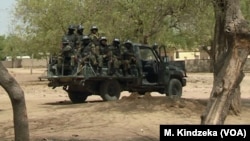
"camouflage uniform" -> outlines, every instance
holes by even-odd
[[[135,56],[135,52],[134,51],[132,42],[128,40],[124,43],[125,49],[125,50],[122,55],[122,57],[123,61],[122,59],[123,72],[125,76],[129,75],[133,75],[137,76],[138,74],[137,67],[136,63],[137,64]]]
[[[71,24],[68,28],[68,30],[67,34],[64,35],[62,39],[63,41],[65,37],[66,38],[69,40],[70,43],[69,44],[74,50],[76,47],[76,45],[77,37],[74,32],[75,31],[75,27],[72,25]]]
[[[122,58],[121,53],[122,55],[122,50],[120,46],[120,40],[116,38],[115,38],[112,43],[112,44],[109,48],[112,54],[111,54],[112,56],[111,57],[108,65],[110,69],[111,74],[115,74],[119,76],[121,74],[120,70]]]
[[[97,45],[98,47],[99,43],[100,35],[99,35],[97,26],[92,26],[90,30],[91,32],[89,35],[90,38],[96,47]]]
[[[71,45],[69,44],[71,43],[69,39],[65,36],[63,39],[62,44],[62,48],[61,53],[58,59],[58,66],[61,71],[62,69],[61,74],[64,75],[71,75],[73,73],[75,65],[75,51]]]
[[[68,75],[72,73],[76,70],[76,43],[77,37],[74,32],[75,30],[75,26],[73,25],[69,25],[68,30],[68,31],[62,38],[62,51],[58,61],[59,62],[58,64],[62,66],[62,64],[65,69],[67,69],[64,67],[68,66],[67,71],[64,73]],[[63,64],[60,63],[64,62],[63,63]],[[70,68],[69,66],[70,64]]]
[[[95,50],[95,45],[91,42],[89,37],[87,36],[83,36],[82,40],[82,44],[80,49],[79,50],[79,56],[81,59],[83,64],[84,62],[84,61],[88,60],[91,61],[92,66],[93,65],[97,65],[96,55]]]
[[[83,36],[81,44],[81,48],[79,48],[78,53],[79,62],[80,64],[78,66],[77,72],[81,71],[80,70],[79,66],[80,67],[84,66],[85,64],[89,62],[90,64],[93,68],[95,71],[97,68],[97,64],[98,66],[97,62],[95,49],[95,45],[93,44],[88,36]]]
[[[105,37],[101,37],[99,41],[99,46],[97,46],[97,56],[99,69],[99,73],[103,73],[101,72],[102,68],[102,67],[106,66],[106,67],[108,66],[108,62],[110,58],[111,54],[111,53],[107,44],[107,38]]]
[[[81,46],[83,35],[84,37],[83,30],[84,32],[84,27],[82,25],[78,25],[77,29],[76,40],[76,49],[79,49],[82,45]]]

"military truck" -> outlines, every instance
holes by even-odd
[[[52,61],[56,59],[52,59],[48,65],[48,77],[49,82],[48,86],[54,88],[58,87],[62,87],[67,93],[72,103],[84,103],[88,96],[93,95],[99,95],[105,101],[112,101],[120,99],[121,91],[136,92],[143,95],[147,92],[158,92],[167,96],[174,97],[181,97],[183,87],[186,86],[186,78],[185,63],[181,62],[177,63],[171,61],[170,62],[166,53],[166,48],[162,46],[161,48],[155,49],[147,45],[135,43],[133,43],[133,48],[135,53],[136,63],[136,75],[123,76],[111,75],[108,74],[108,68],[104,67],[102,69],[103,74],[99,75],[94,71],[92,65],[87,63],[81,67],[81,73],[75,74],[69,74],[65,75],[62,73],[57,73],[57,71],[66,71],[62,66],[60,70],[55,70],[58,69],[56,61]]]

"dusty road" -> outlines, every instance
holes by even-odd
[[[152,93],[152,97],[147,96],[142,98],[126,97],[130,94],[123,91],[121,100],[114,102],[102,102],[100,96],[89,96],[86,103],[80,104],[72,104],[69,100],[67,94],[60,88],[52,89],[47,86],[47,80],[39,81],[38,77],[42,75],[45,69],[34,69],[32,76],[29,69],[17,68],[19,69],[9,69],[9,72],[14,76],[21,86],[25,93],[30,129],[31,141],[60,141],[64,140],[83,141],[155,141],[159,140],[159,124],[200,124],[200,116],[206,105],[206,101],[210,93],[212,85],[212,73],[188,73],[188,80],[187,85],[184,89],[182,100],[178,103],[174,103],[163,95],[156,93]],[[12,108],[7,94],[0,86],[0,141],[8,141],[13,140],[13,133]],[[250,84],[250,74],[246,74],[241,86],[242,92],[243,110],[240,116],[229,115],[226,120],[226,124],[250,124],[250,88],[248,84]]]

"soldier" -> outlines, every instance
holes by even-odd
[[[136,76],[138,72],[137,72],[136,68],[137,70],[136,63],[136,58],[132,42],[129,40],[127,40],[124,44],[125,50],[122,56],[123,58],[123,64],[122,62],[123,68],[123,74],[126,76],[130,75],[134,75]]]
[[[78,25],[77,28],[77,33],[76,37],[77,35],[76,46],[77,49],[81,47],[82,37],[83,39],[84,33],[83,35],[84,27],[82,25]]]
[[[95,45],[92,43],[90,38],[88,38],[90,37],[86,35],[84,36],[83,36],[82,40],[82,44],[80,52],[81,58],[83,59],[85,58],[90,60],[92,65],[97,65],[96,55],[97,55],[95,51]]]
[[[71,75],[75,69],[75,50],[72,48],[70,40],[66,35],[64,38],[63,36],[62,43],[62,48],[60,56],[58,60],[58,65],[61,67],[62,73],[60,74],[65,75]]]
[[[74,32],[75,30],[75,29],[74,25],[69,25],[68,30],[68,32],[63,36],[64,37],[62,38],[67,37],[70,43],[69,45],[73,48],[75,49],[76,47],[76,42],[77,38]]]
[[[120,76],[121,72],[120,71],[122,56],[121,57],[122,51],[120,45],[120,40],[117,38],[115,38],[112,43],[110,47],[109,47],[112,54],[110,55],[112,55],[110,59],[109,64],[108,63],[110,70],[111,74],[116,74],[114,75]]]
[[[109,53],[111,53],[108,46],[107,42],[107,38],[104,36],[102,36],[99,41],[99,45],[97,49],[98,55],[97,60],[98,58],[98,61],[99,71],[98,71],[101,75],[102,71],[102,67],[104,66],[108,66],[108,64],[109,58],[111,54]]]
[[[94,44],[97,46],[99,45],[99,42],[100,36],[98,32],[98,27],[96,26],[92,26],[90,30],[91,34],[90,32],[89,36]]]
[[[82,70],[79,67],[81,67],[85,65],[85,64],[89,62],[90,64],[94,69],[96,71],[98,63],[97,65],[97,61],[96,58],[95,45],[91,42],[91,38],[90,40],[89,36],[86,35],[82,37],[82,39],[81,48],[79,48],[78,55],[80,65],[78,67],[77,72],[79,72]]]
[[[158,51],[158,45],[159,44],[155,43],[152,45],[152,47],[156,52],[159,56],[160,55]]]

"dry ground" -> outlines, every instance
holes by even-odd
[[[168,99],[163,95],[156,93],[152,93],[152,97],[148,96],[142,98],[126,97],[130,94],[123,91],[121,100],[114,102],[102,102],[100,96],[92,96],[88,97],[87,102],[82,104],[72,104],[69,100],[67,94],[60,88],[52,89],[47,86],[47,80],[39,81],[38,77],[42,75],[45,69],[34,69],[32,76],[29,69],[17,68],[19,69],[9,69],[9,72],[14,76],[21,86],[25,93],[30,129],[31,141],[60,141],[64,140],[81,141],[155,141],[159,140],[159,124],[200,124],[200,116],[204,109],[212,87],[212,73],[188,73],[188,81],[186,86],[183,91],[183,97],[179,102],[175,103]],[[6,141],[13,140],[13,133],[12,108],[7,94],[0,86],[0,127],[0,141]],[[242,114],[238,116],[229,115],[226,120],[226,124],[250,124],[250,88],[248,84],[250,84],[250,74],[246,74],[241,86],[242,90],[242,102],[243,100]]]

